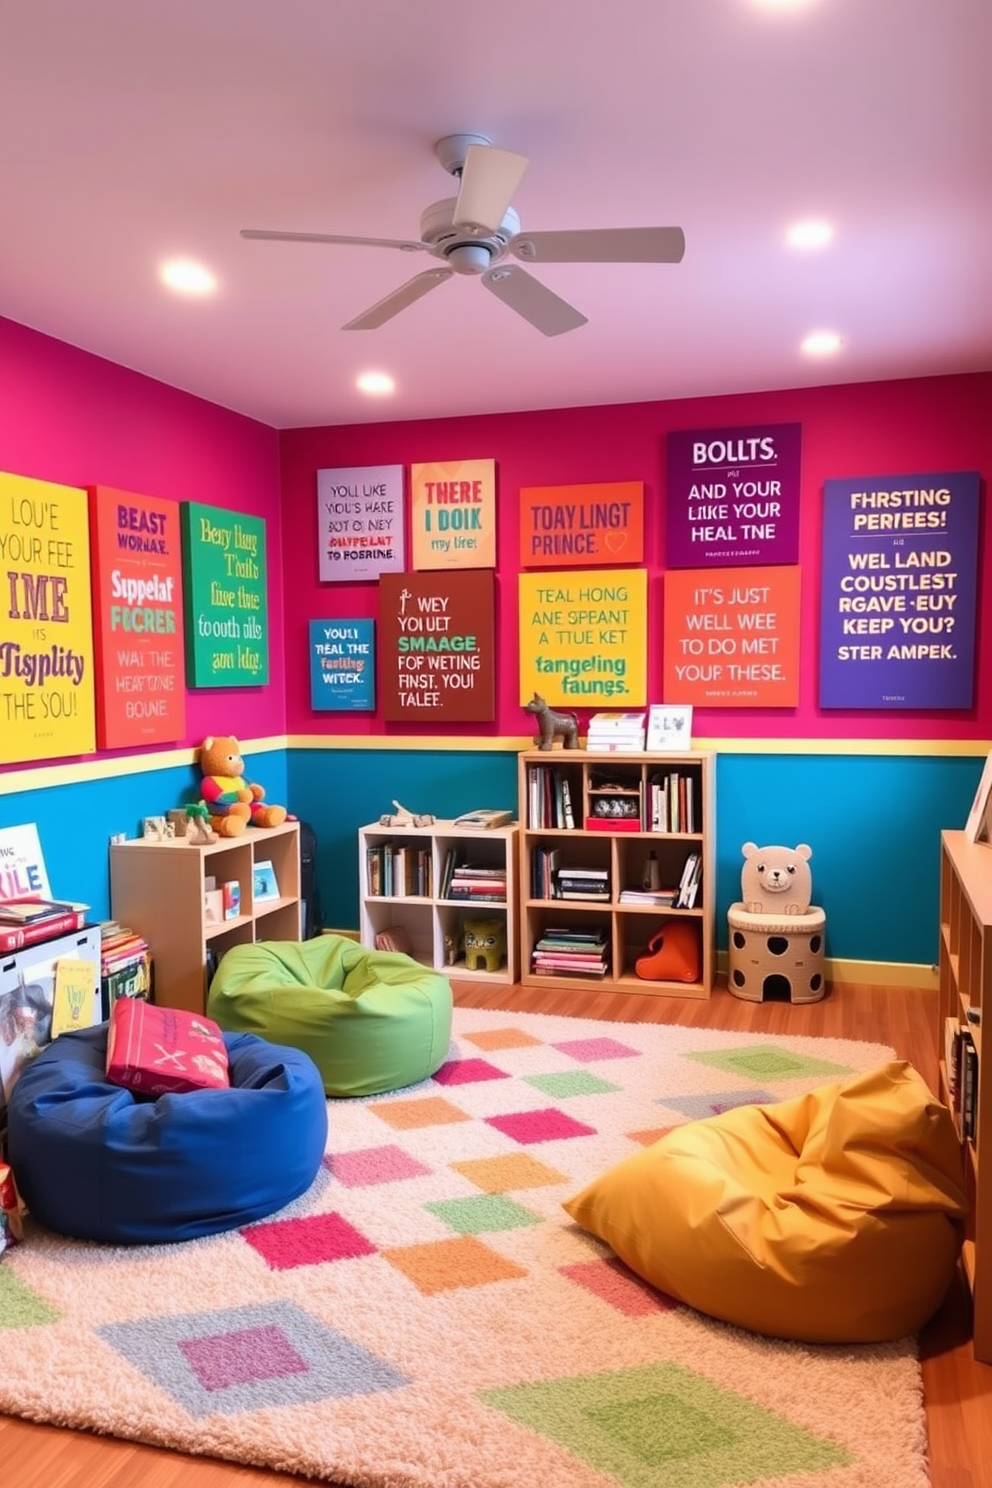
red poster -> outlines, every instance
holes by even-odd
[[[89,491],[97,700],[97,743],[101,749],[179,741],[185,735],[185,700],[181,546],[178,503],[98,486]]]
[[[522,487],[520,491],[520,564],[522,568],[610,567],[643,562],[644,548],[643,522],[644,486],[639,480],[545,487]]]
[[[378,674],[383,718],[388,721],[429,724],[491,721],[495,715],[494,583],[491,570],[455,570],[379,575],[380,616],[377,628]]]

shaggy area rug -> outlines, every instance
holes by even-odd
[[[368,1488],[852,1488],[922,1488],[929,1482],[920,1373],[913,1338],[882,1346],[828,1347],[765,1340],[708,1319],[649,1288],[571,1222],[560,1205],[595,1175],[674,1125],[745,1102],[777,1100],[872,1067],[893,1056],[884,1046],[840,1040],[778,1037],[458,1009],[450,1056],[432,1080],[389,1096],[331,1102],[328,1156],[310,1192],[278,1214],[239,1231],[183,1244],[119,1248],[62,1239],[36,1227],[0,1261],[0,1411]]]

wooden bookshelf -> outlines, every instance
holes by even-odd
[[[596,753],[565,750],[527,750],[519,755],[518,772],[520,832],[519,929],[522,985],[541,986],[555,980],[577,987],[641,993],[654,996],[703,999],[710,997],[715,969],[715,755],[705,751]],[[686,918],[697,928],[701,947],[701,974],[696,982],[643,980],[634,966],[663,920]],[[595,976],[560,970],[550,974],[534,970],[534,949],[549,929],[562,926],[601,932],[607,946],[607,974]],[[677,888],[690,853],[699,857],[699,880],[692,908],[622,903],[621,891],[642,886],[650,853],[655,853],[663,885]],[[548,852],[556,855],[557,873],[566,884],[575,882],[575,870],[585,871],[606,886],[606,898],[598,901],[568,897],[539,870]],[[656,808],[663,783],[667,808],[659,821]]]

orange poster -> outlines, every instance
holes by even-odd
[[[663,687],[665,702],[708,707],[796,707],[799,691],[800,569],[789,565],[715,570],[669,570],[664,577]]]
[[[552,568],[642,563],[644,550],[643,531],[644,484],[638,481],[522,488],[520,492],[520,567],[525,568]]]
[[[496,516],[495,461],[491,459],[468,460],[415,464],[411,466],[410,492],[412,568],[419,571],[455,568],[496,568]]]

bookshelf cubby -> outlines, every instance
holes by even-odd
[[[549,977],[579,987],[701,999],[710,997],[714,973],[715,883],[715,756],[705,751],[596,753],[565,750],[526,750],[518,756],[520,981],[525,985],[546,987]],[[675,917],[690,920],[698,930],[701,951],[699,980],[693,982],[649,980],[637,976],[634,965],[663,921]],[[600,976],[566,970],[534,971],[534,948],[554,929],[597,935],[606,943],[607,971]],[[698,859],[698,882],[692,907],[620,902],[623,890],[640,888],[654,871],[663,886],[677,890],[690,854]],[[575,897],[575,884],[585,875],[595,886],[591,896]],[[653,853],[658,867],[648,867]]]
[[[411,948],[409,953],[424,965],[456,978],[513,984],[517,977],[516,886],[517,827],[463,828],[451,820],[438,820],[430,826],[393,828],[377,823],[359,828],[360,934],[361,944],[374,949],[376,935],[399,926],[408,933]],[[460,941],[465,919],[497,919],[505,926],[506,953],[500,968],[492,972],[467,967]],[[481,898],[474,900],[453,897],[446,870],[456,865],[491,869],[505,885],[503,899]]]
[[[114,918],[142,935],[149,945],[154,966],[154,998],[159,1003],[203,1014],[211,967],[231,946],[265,940],[300,940],[301,924],[299,822],[266,829],[250,827],[240,837],[222,838],[211,844],[197,844],[181,838],[163,840],[141,838],[110,846],[111,905]],[[214,879],[218,888],[226,881],[239,883],[241,911],[232,918],[213,921],[207,918],[204,897],[208,877]],[[255,899],[255,865],[270,862],[278,889],[277,898]]]
[[[992,845],[971,842],[962,830],[941,833],[939,978],[940,1094],[954,1114],[963,1149],[966,1186],[970,1209],[961,1259],[973,1300],[973,1344],[975,1359],[992,1364],[992,1183],[982,1189],[979,1173],[980,1147],[989,1146],[986,1161],[992,1160],[992,1095],[981,1075],[982,1021],[984,1003],[992,1007]],[[963,1096],[963,1066],[959,1067],[956,1080],[949,1062],[948,1019],[969,1036],[976,1052],[975,1095],[972,1120],[966,1126]],[[985,1128],[990,1127],[990,1137],[984,1138]]]

